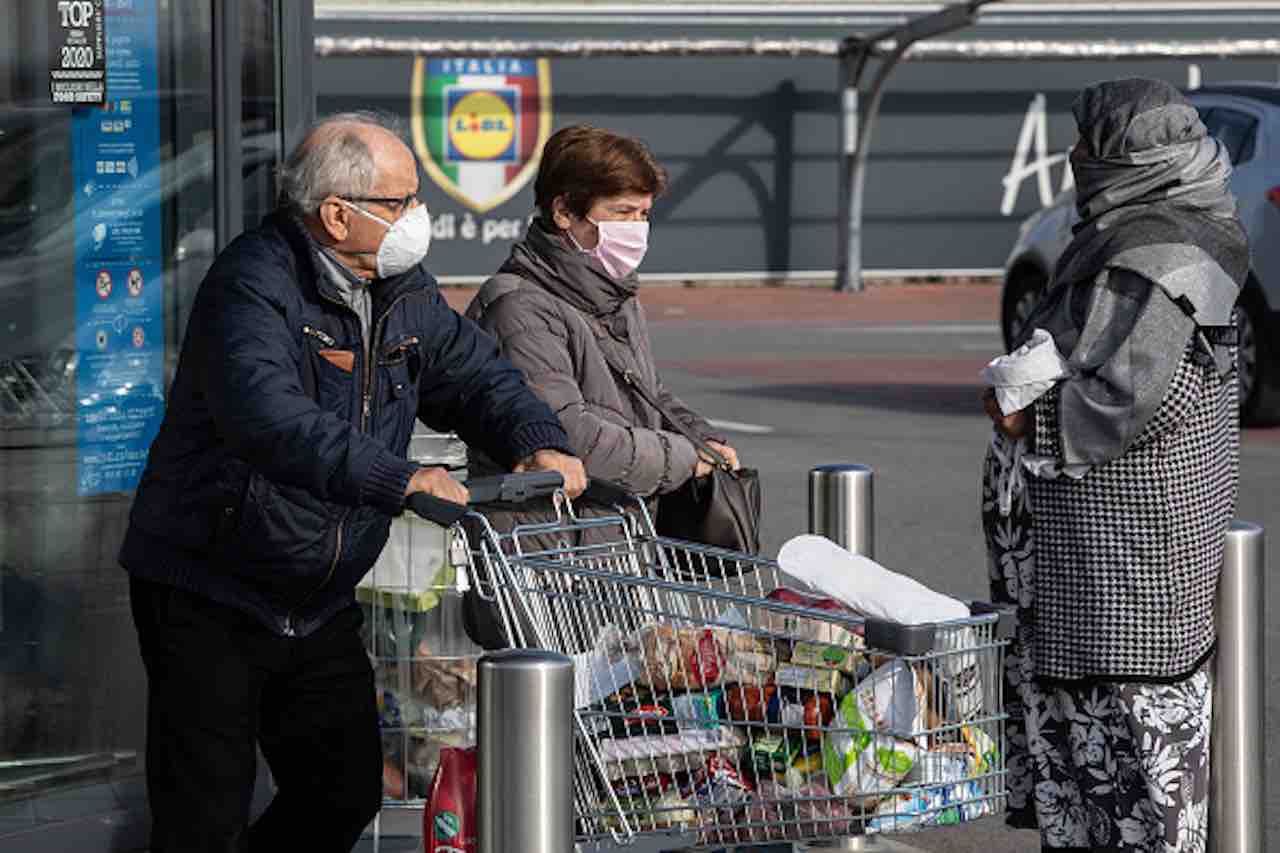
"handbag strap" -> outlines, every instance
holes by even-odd
[[[600,332],[596,331],[597,341],[600,345],[606,365],[646,403],[659,412],[674,430],[690,441],[699,452],[704,453],[715,466],[727,472],[732,472],[732,466],[724,455],[711,446],[700,436],[679,419],[647,388],[641,383],[638,375],[632,369],[619,367],[612,359],[607,342],[600,339]],[[591,317],[588,321],[595,331],[595,325],[590,323]]]
[[[692,443],[697,450],[706,454],[712,463],[726,472],[731,472],[732,468],[727,458],[681,421],[666,407],[662,405],[652,393],[640,383],[638,376],[631,369],[620,372],[622,380],[633,389],[640,398],[657,410],[674,429]],[[606,361],[615,373],[619,372],[606,355]]]
[[[596,339],[607,366],[646,403],[653,408],[680,434],[688,440],[717,467],[727,472],[732,472],[733,468],[726,457],[712,447],[701,437],[680,420],[666,407],[661,404],[657,397],[642,384],[634,371],[615,362],[610,351],[612,345],[605,338],[608,334],[598,318],[590,316],[572,303],[559,299],[584,318]],[[524,279],[519,275],[499,273],[487,282],[481,293],[493,291],[483,306],[486,308],[500,297],[524,284]]]

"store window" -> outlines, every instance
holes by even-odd
[[[20,0],[7,10],[0,34],[0,305],[0,838],[75,819],[68,801],[85,814],[108,811],[143,812],[145,681],[129,607],[127,577],[116,560],[134,490],[161,417],[194,295],[216,252],[217,173],[214,37],[219,4],[212,0],[107,0],[98,4]],[[254,225],[274,201],[274,167],[280,157],[278,44],[279,0],[243,0],[239,4],[242,100],[236,105],[243,134],[240,181],[244,223]],[[94,98],[95,38],[101,32],[105,87],[101,101],[75,106],[54,99]],[[64,849],[133,849],[117,827],[113,841]]]

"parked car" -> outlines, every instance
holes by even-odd
[[[1250,424],[1280,423],[1280,84],[1236,83],[1202,87],[1187,94],[1210,132],[1224,143],[1235,166],[1231,184],[1251,244],[1251,274],[1238,302],[1241,419]],[[1001,312],[1001,325],[1006,347],[1010,347],[1048,283],[1055,262],[1072,237],[1072,228],[1078,221],[1073,190],[1066,190],[1048,207],[1032,215],[1021,226],[1019,237],[1007,261]]]

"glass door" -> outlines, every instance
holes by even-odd
[[[129,607],[127,576],[116,561],[133,493],[160,420],[194,296],[220,244],[235,235],[218,233],[226,221],[253,226],[274,203],[274,172],[288,129],[305,124],[313,94],[296,89],[299,69],[309,70],[311,3],[288,3],[288,13],[309,19],[284,21],[282,0],[113,0],[82,3],[18,0],[0,31],[0,248],[0,835],[64,832],[70,818],[110,812],[126,816],[113,822],[83,821],[76,849],[134,849],[145,844],[145,796],[142,785],[146,684]]]

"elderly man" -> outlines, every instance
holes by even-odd
[[[149,681],[146,761],[155,851],[349,850],[380,807],[382,762],[372,673],[359,633],[362,618],[352,592],[386,542],[390,521],[415,491],[465,503],[468,492],[442,469],[418,467],[404,458],[416,418],[459,435],[514,470],[558,470],[572,495],[586,486],[583,472],[554,413],[534,396],[487,335],[448,308],[422,264],[430,237],[430,217],[418,201],[418,173],[412,152],[373,115],[345,114],[319,122],[281,169],[281,209],[223,251],[209,272],[196,299],[164,422],[137,493],[120,559],[131,576],[132,608]],[[248,827],[258,743],[269,763],[279,789],[265,814]]]

